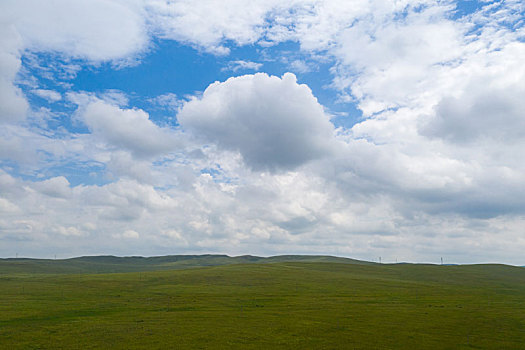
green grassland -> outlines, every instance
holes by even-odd
[[[373,264],[368,262],[346,258],[326,256],[287,255],[268,257],[260,257],[247,255],[234,257],[223,255],[180,255],[149,257],[141,257],[137,256],[127,257],[103,256],[87,256],[62,260],[40,259],[0,259],[0,274],[15,273],[43,273],[47,274],[78,273],[111,273],[182,269],[198,267],[237,264],[292,262],[331,262],[351,264]]]
[[[0,349],[335,349],[525,349],[525,268],[500,265],[443,266],[402,264],[388,265],[372,264],[343,258],[292,256],[267,258],[210,255],[145,258],[87,257],[65,260],[0,259]]]

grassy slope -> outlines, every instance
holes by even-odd
[[[243,264],[173,270],[111,274],[0,274],[0,348],[12,349],[103,348],[129,348],[280,349],[522,349],[525,338],[525,269],[500,265],[448,266],[418,265],[370,265],[321,262],[279,262],[270,264]]]
[[[30,273],[34,274],[43,273],[47,274],[52,273],[111,273],[177,269],[196,267],[249,263],[267,263],[300,261],[305,262],[332,262],[358,264],[371,264],[367,262],[352,259],[328,256],[287,255],[270,257],[267,258],[247,255],[243,256],[231,257],[224,255],[172,255],[174,256],[140,257],[91,256],[60,260],[42,259],[0,259],[0,274],[17,273]]]

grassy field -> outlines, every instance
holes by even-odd
[[[139,262],[112,257],[86,258],[40,263],[41,269],[35,269],[34,260],[0,260],[0,349],[248,349],[525,349],[525,269],[501,265],[444,266],[399,264],[393,265],[366,264],[357,261],[325,257],[280,257],[267,260],[248,256],[226,264],[224,255],[178,259],[174,257],[160,257],[148,262],[135,257]],[[114,273],[99,273],[109,269],[136,272]],[[207,266],[214,258],[223,261],[217,266]]]

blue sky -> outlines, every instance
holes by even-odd
[[[519,156],[525,133],[525,82],[524,5],[519,1],[353,1],[343,5],[332,0],[257,1],[252,4],[230,0],[220,6],[214,2],[97,0],[89,3],[56,0],[52,5],[29,0],[2,2],[0,36],[0,256],[72,256],[86,254],[147,255],[210,252],[265,255],[294,253],[339,255],[365,259],[435,262],[442,256],[450,262],[500,262],[521,264],[525,240],[521,239],[525,215],[525,168]]]

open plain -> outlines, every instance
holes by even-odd
[[[0,349],[90,349],[94,348],[141,349],[177,348],[185,349],[520,349],[525,341],[525,268],[500,265],[473,265],[451,266],[400,264],[375,264],[340,258],[307,256],[291,256],[266,258],[209,255],[205,256],[175,256],[148,258],[88,257],[64,260],[0,259]]]

